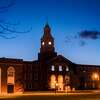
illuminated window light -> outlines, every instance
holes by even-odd
[[[7,71],[7,84],[14,84],[15,83],[14,79],[15,81],[15,71],[14,67],[9,67]]]
[[[68,65],[66,68],[66,71],[69,71]]]
[[[50,84],[50,88],[53,89],[56,87],[56,76],[55,75],[51,75],[50,80],[51,78]]]
[[[55,71],[55,68],[53,64],[51,67],[51,71]]]
[[[59,66],[59,71],[62,71],[62,66]]]
[[[92,74],[92,79],[95,80],[99,80],[99,74],[95,72]]]

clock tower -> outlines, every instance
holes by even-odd
[[[44,33],[41,39],[41,46],[39,55],[39,59],[44,60],[48,60],[57,55],[56,51],[55,53],[54,43],[54,39],[52,35],[51,34],[51,29],[49,25],[47,24],[49,23],[47,23],[44,28]]]

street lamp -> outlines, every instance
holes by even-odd
[[[58,89],[58,84],[55,80],[55,92],[56,94],[56,90]]]

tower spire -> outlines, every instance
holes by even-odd
[[[53,36],[51,34],[51,29],[48,23],[46,23],[44,29],[44,33],[42,39],[44,39],[49,38],[47,39],[51,40],[51,37],[53,41]]]

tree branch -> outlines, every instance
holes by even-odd
[[[30,32],[32,29],[32,28],[31,26],[28,30],[22,31],[20,31],[16,30],[17,27],[20,23],[19,22],[14,24],[7,22],[4,20],[0,19],[0,37],[7,39],[12,39],[17,37],[19,32],[20,34],[24,33],[23,34]],[[0,1],[1,3],[0,4],[4,6],[0,6],[0,14],[2,11],[2,13],[9,10],[8,8],[9,8],[15,5],[15,1],[17,0],[5,0],[3,3],[3,0]]]

